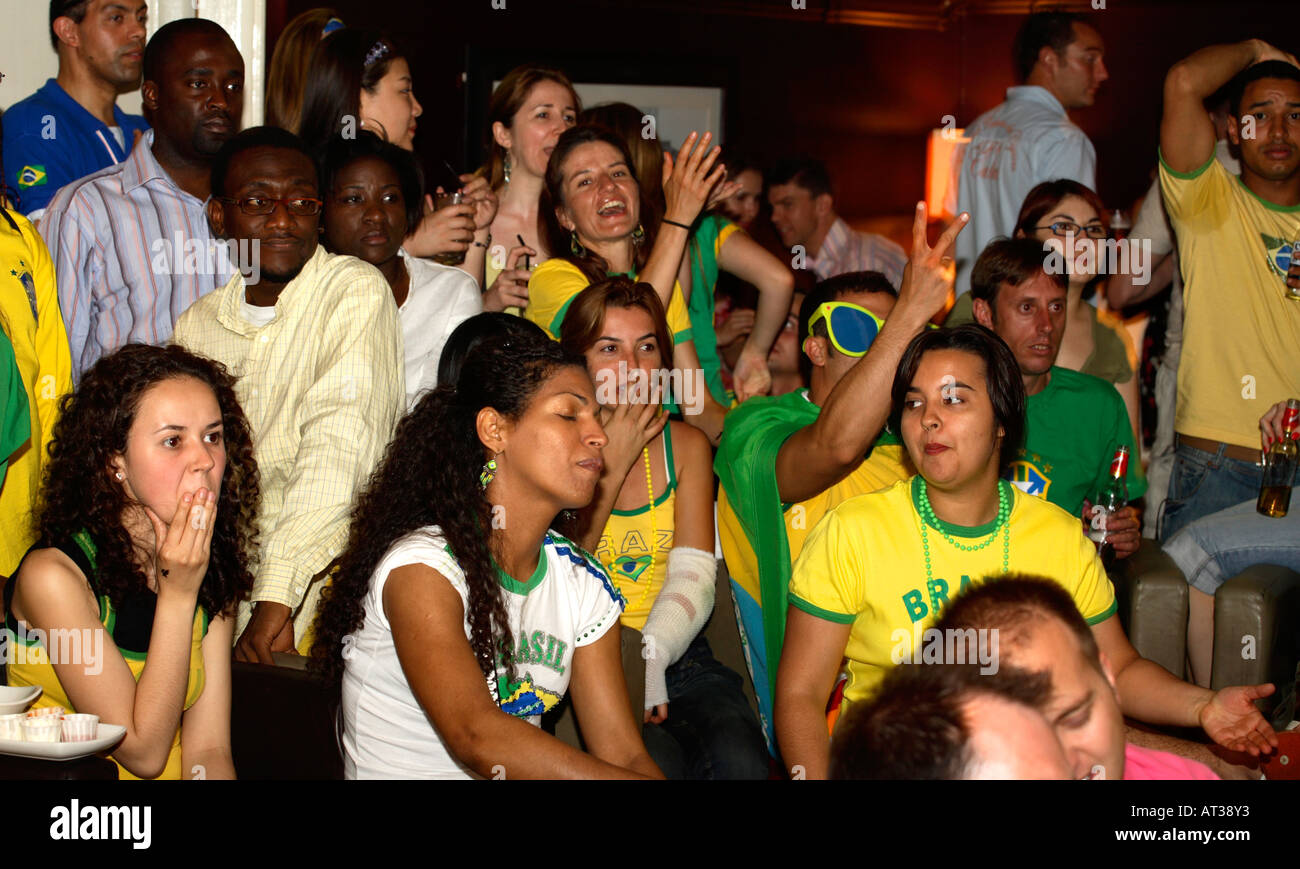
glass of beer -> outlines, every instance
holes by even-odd
[[[464,194],[458,190],[453,192],[436,194],[434,198],[434,210],[440,210],[449,206],[462,204],[464,200]],[[465,251],[447,252],[434,255],[433,259],[441,264],[454,266],[463,264],[465,257]]]

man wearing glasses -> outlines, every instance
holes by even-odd
[[[402,335],[390,288],[378,269],[356,258],[329,254],[318,244],[321,203],[315,166],[298,137],[277,127],[255,127],[232,138],[214,158],[211,198],[206,209],[215,234],[242,249],[251,246],[260,252],[260,269],[255,284],[236,272],[224,286],[199,300],[179,318],[173,341],[220,362],[237,375],[236,393],[251,425],[263,493],[259,514],[260,556],[250,604],[240,604],[236,659],[271,664],[273,652],[290,652],[310,645],[308,633],[329,566],[345,545],[352,498],[378,462],[405,407]]]
[[[956,293],[960,296],[970,289],[971,271],[980,252],[997,236],[1009,236],[1015,226],[1016,216],[1029,191],[1041,182],[1067,177],[1095,190],[1095,149],[1085,133],[1069,120],[1068,111],[1093,105],[1097,90],[1108,76],[1102,58],[1104,50],[1101,36],[1076,13],[1049,12],[1030,15],[1018,34],[1014,49],[1017,72],[1024,85],[1007,89],[1007,100],[979,117],[965,129],[968,140],[955,154],[954,171],[959,174],[956,207],[972,214],[972,227],[958,240]]]
[[[952,282],[952,244],[968,217],[958,217],[931,249],[925,237],[925,205],[919,202],[913,229],[913,249],[896,301],[884,288],[892,288],[888,279],[876,272],[847,273],[820,282],[804,301],[799,318],[802,349],[810,364],[809,386],[776,398],[752,398],[729,415],[714,465],[721,482],[718,506],[718,535],[730,574],[749,666],[769,747],[775,753],[771,708],[779,655],[783,639],[791,565],[818,519],[843,500],[887,486],[912,474],[899,439],[883,429],[890,409],[890,385],[905,346],[945,304]]]
[[[1044,271],[1043,244],[1033,239],[1001,240],[991,243],[980,256],[971,274],[974,321],[997,333],[1010,348],[1020,368],[1027,398],[1025,441],[1010,469],[1012,482],[1028,494],[1044,498],[1076,516],[1085,516],[1091,499],[1107,479],[1110,461],[1117,447],[1124,444],[1135,457],[1137,450],[1124,402],[1113,385],[1097,377],[1055,365],[1065,327],[1067,290],[1065,274]],[[1118,557],[1127,557],[1137,550],[1140,540],[1140,524],[1135,507],[1125,507],[1107,519],[1107,538]],[[1145,492],[1146,484],[1139,461],[1130,461],[1127,473],[1128,495],[1135,500]]]
[[[163,26],[144,51],[143,107],[154,128],[143,136],[125,160],[64,187],[50,203],[38,226],[54,261],[62,315],[66,325],[75,379],[106,354],[129,342],[162,344],[170,337],[176,318],[200,297],[226,282],[233,268],[224,250],[214,253],[204,208],[209,195],[211,162],[221,146],[237,132],[243,106],[244,60],[221,25],[206,19],[182,19]]]

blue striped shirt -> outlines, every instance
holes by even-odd
[[[54,260],[60,305],[67,330],[75,379],[106,354],[130,342],[165,344],[179,316],[203,295],[227,283],[234,270],[224,248],[212,241],[203,202],[178,187],[152,154],[153,130],[145,134],[126,160],[65,186],[56,194],[38,225]]]

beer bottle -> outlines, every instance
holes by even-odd
[[[1282,422],[1283,437],[1272,445],[1264,456],[1261,488],[1257,503],[1257,512],[1270,517],[1278,518],[1286,515],[1289,508],[1289,501],[1297,464],[1297,439],[1300,435],[1300,399],[1287,399]]]
[[[1124,508],[1128,502],[1127,479],[1127,468],[1129,460],[1129,450],[1127,446],[1120,445],[1116,450],[1110,464],[1109,475],[1092,506],[1091,512],[1089,537],[1101,547],[1107,543],[1107,521],[1110,515]]]

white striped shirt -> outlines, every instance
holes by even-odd
[[[877,271],[883,273],[897,290],[908,258],[902,247],[888,238],[875,234],[854,232],[843,219],[837,217],[827,233],[815,258],[809,258],[808,264],[820,280],[851,272],[866,271]]]
[[[60,305],[67,330],[75,380],[104,355],[129,342],[165,344],[181,314],[199,298],[228,281],[234,270],[223,248],[213,244],[203,202],[176,185],[151,152],[154,130],[145,133],[126,160],[60,188],[38,225],[54,260]]]

